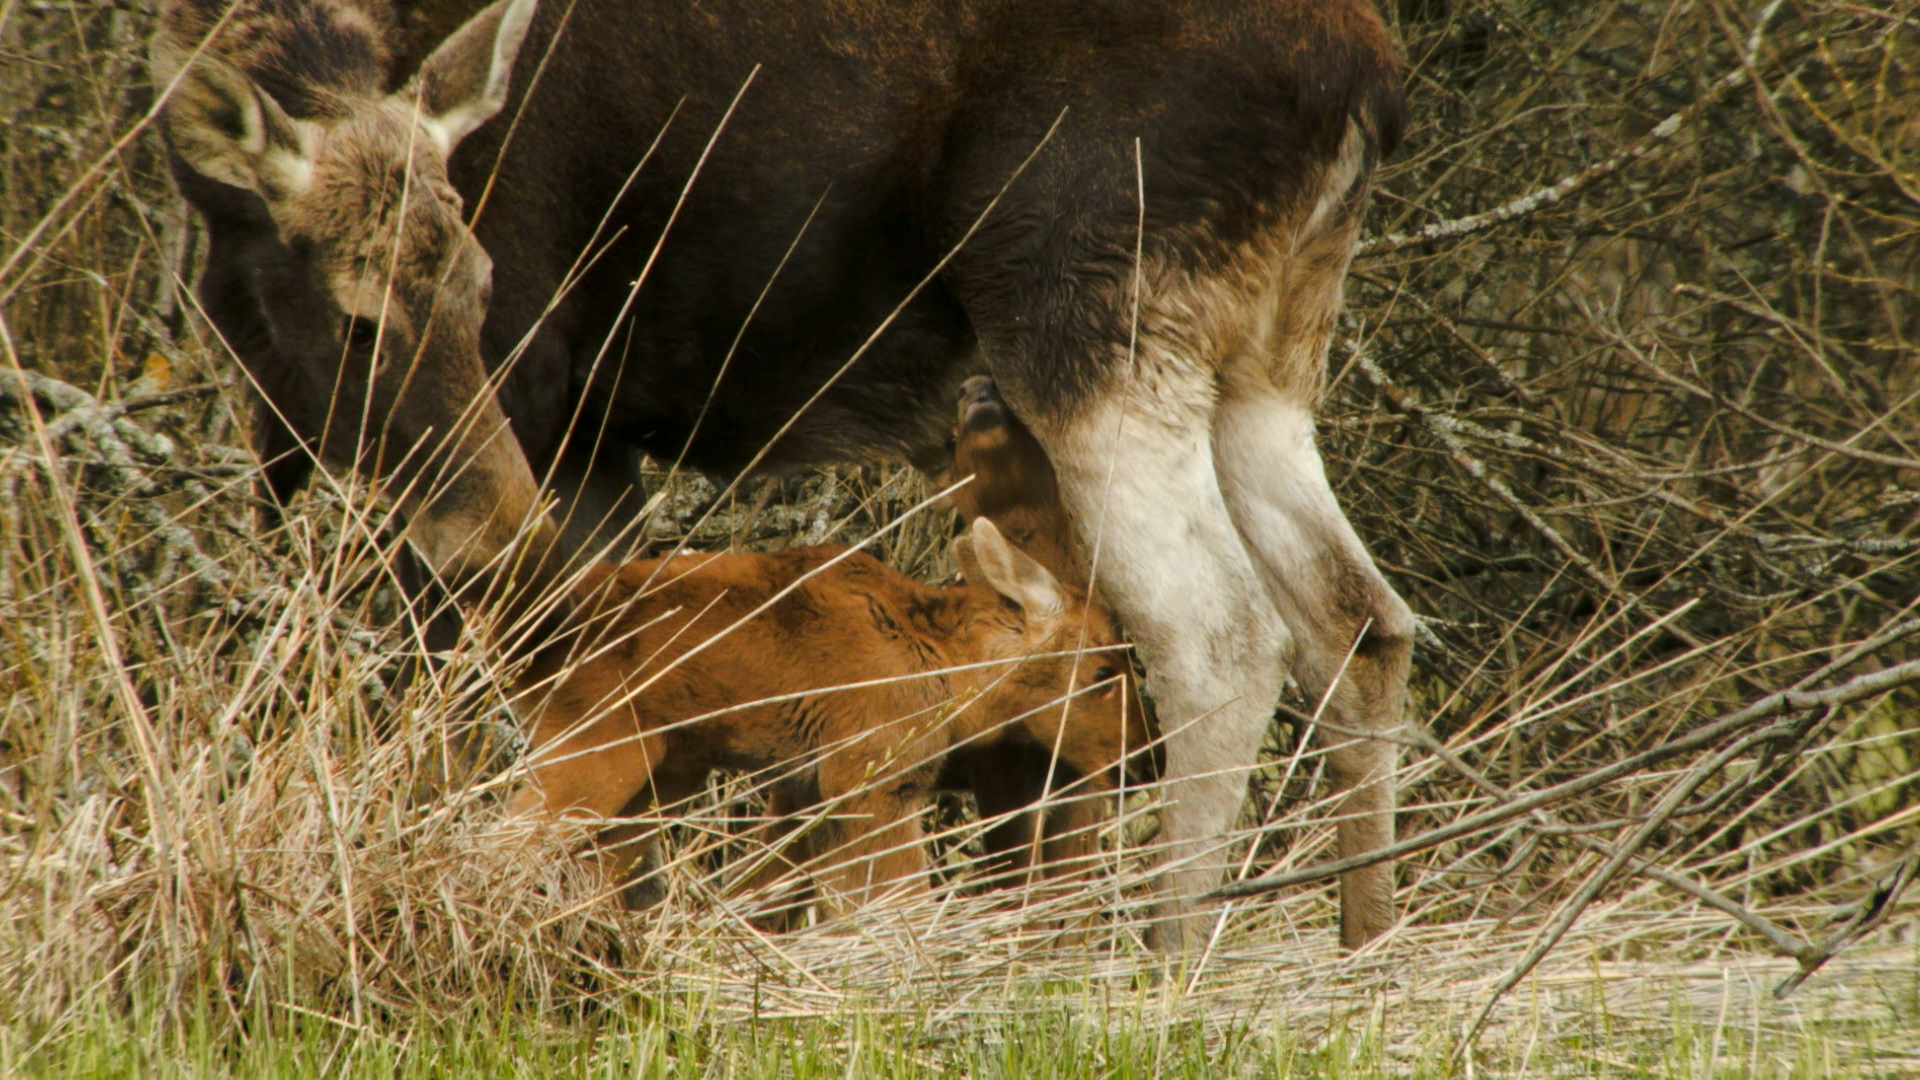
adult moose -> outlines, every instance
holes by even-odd
[[[1199,926],[1187,901],[1219,880],[1245,780],[1286,675],[1327,705],[1343,855],[1379,848],[1392,838],[1394,750],[1361,734],[1398,725],[1408,670],[1411,618],[1336,505],[1313,440],[1312,412],[1372,169],[1402,128],[1400,67],[1368,0],[916,0],[783,4],[730,0],[495,4],[434,49],[414,81],[388,95],[387,14],[377,0],[246,0],[221,24],[227,0],[175,0],[157,69],[182,76],[165,116],[183,187],[214,236],[202,292],[209,312],[298,440],[401,485],[415,543],[443,574],[499,554],[536,514],[532,462],[560,477],[573,529],[625,514],[632,450],[718,472],[890,457],[937,469],[958,383],[984,368],[1048,454],[1101,590],[1136,638],[1169,740],[1164,836],[1173,844],[1158,940],[1175,949]],[[1378,865],[1342,878],[1342,941],[1360,945],[1393,920],[1391,868]],[[442,461],[459,469],[431,491],[414,482]],[[477,246],[457,229],[461,195],[472,207]],[[489,303],[481,247],[496,267]]]

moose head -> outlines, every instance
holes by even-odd
[[[409,517],[409,538],[431,568],[456,578],[506,549],[527,523],[542,529],[534,475],[493,393],[479,343],[491,286],[491,262],[464,220],[462,200],[447,178],[446,159],[462,139],[501,110],[535,0],[500,0],[441,43],[404,88],[385,93],[389,30],[381,11],[338,0],[277,4],[254,0],[175,0],[149,53],[156,82],[167,95],[161,118],[181,189],[208,220],[213,240],[200,297],[264,398],[266,412],[329,466],[354,469],[383,483]]]

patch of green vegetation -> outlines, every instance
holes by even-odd
[[[1326,1080],[1500,1076],[1706,1080],[1801,1080],[1902,1075],[1879,1044],[1902,1041],[1890,1027],[1837,1020],[1799,1027],[1750,1026],[1677,1008],[1666,1025],[1628,1024],[1598,1009],[1581,1019],[1582,1034],[1546,1034],[1538,1023],[1514,1025],[1481,1042],[1471,1074],[1453,1051],[1460,1024],[1428,1016],[1410,1033],[1380,1008],[1364,1010],[1327,1033],[1299,1031],[1283,1015],[1250,1022],[1208,1015],[1168,1019],[1142,1007],[1070,1001],[1052,993],[1029,1001],[1004,1001],[960,1017],[870,1009],[851,1002],[823,1016],[749,1018],[723,1015],[698,996],[632,999],[587,1016],[473,1013],[400,1025],[359,1023],[278,1005],[243,1016],[200,1014],[185,1023],[167,1023],[167,1009],[96,1007],[55,1034],[0,1027],[0,1076],[92,1080],[252,1080],[319,1076],[408,1080],[455,1077],[651,1080],[676,1077],[911,1080],[958,1077],[988,1080],[1210,1080],[1233,1077]]]

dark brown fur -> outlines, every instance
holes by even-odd
[[[1258,5],[1217,2],[816,4],[579,2],[543,4],[513,78],[517,98],[546,50],[555,51],[503,157],[507,123],[487,125],[454,152],[450,176],[467,199],[491,192],[476,233],[502,269],[486,318],[483,360],[494,367],[537,325],[529,350],[504,382],[499,399],[534,464],[570,457],[563,469],[609,500],[630,484],[617,453],[596,464],[592,438],[564,439],[580,398],[601,442],[724,472],[742,467],[869,335],[962,235],[1057,118],[1064,126],[947,273],[918,295],[777,445],[763,468],[833,459],[901,458],[938,469],[954,390],[973,367],[981,330],[991,328],[997,352],[1045,327],[977,326],[978,315],[1015,300],[1005,267],[1040,262],[1085,279],[1124,277],[1134,242],[1132,135],[1143,134],[1155,187],[1148,247],[1205,267],[1284,216],[1308,162],[1331,157],[1350,118],[1388,147],[1401,126],[1396,65],[1382,27],[1364,0]],[[412,39],[481,6],[436,0],[406,4],[401,18],[382,0],[245,1],[212,46],[297,117],[332,118],[386,88],[396,65],[382,36],[407,23],[403,60],[419,54]],[[266,350],[336,349],[338,342],[291,337],[268,297],[239,302],[243,271],[263,255],[243,194],[183,171],[182,182],[216,237],[202,293],[223,334]],[[1106,358],[1090,353],[1020,370],[1011,391],[1052,409],[1110,382]],[[689,194],[651,275],[621,326],[611,325],[725,109],[756,63],[764,65]],[[323,428],[324,408],[264,375],[261,383],[301,440]],[[168,33],[189,48],[198,43],[225,0],[175,0]],[[548,308],[611,205],[613,243],[551,313]],[[1124,311],[1085,312],[1100,337],[1125,340]],[[241,352],[257,372],[314,365],[316,360]],[[1079,220],[1051,232],[1030,227],[1068,197]],[[664,139],[625,201],[615,199],[648,145]],[[788,264],[764,299],[758,293],[783,257]],[[819,218],[787,255],[824,191]],[[718,378],[721,362],[737,353],[735,375]]]
[[[414,540],[432,568],[460,577],[501,553],[535,512],[536,483],[488,383],[479,340],[491,284],[491,262],[463,221],[464,201],[446,173],[447,142],[457,142],[487,110],[475,101],[488,86],[497,18],[477,20],[426,61],[422,86],[458,85],[468,96],[387,92],[392,16],[379,0],[239,0],[173,0],[152,49],[155,71],[173,91],[161,118],[177,183],[209,225],[208,268],[198,287],[204,308],[261,393],[255,423],[271,489],[282,497],[305,480],[312,457],[380,477],[413,515]],[[505,92],[505,70],[492,79],[496,99]]]

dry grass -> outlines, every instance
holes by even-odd
[[[179,289],[202,240],[163,179],[139,68],[146,6],[0,3],[0,796],[0,1041],[58,1039],[114,1007],[246,1024],[264,1010],[368,1029],[522,1006],[562,1018],[697,990],[708,1020],[907,1016],[930,1042],[1074,1004],[1101,1023],[1172,1030],[1201,1016],[1209,1046],[1277,1024],[1316,1047],[1367,1039],[1386,1072],[1433,1068],[1532,953],[1544,952],[1480,1041],[1507,1066],[1633,1056],[1595,1034],[1674,1039],[1684,1028],[1791,1037],[1817,1028],[1893,1072],[1919,1057],[1911,900],[1894,899],[1886,928],[1782,1005],[1762,992],[1795,969],[1780,942],[1816,942],[1920,838],[1920,757],[1911,684],[1769,714],[1616,780],[1413,853],[1402,865],[1404,927],[1357,959],[1335,956],[1331,893],[1303,884],[1242,905],[1198,966],[1152,982],[1133,934],[1141,861],[1117,857],[1108,886],[1062,903],[1100,914],[1090,941],[1063,946],[1037,919],[964,888],[965,816],[940,816],[955,889],[923,904],[772,936],[753,930],[712,877],[737,845],[738,782],[705,799],[676,830],[667,901],[643,915],[624,912],[559,851],[502,842],[498,770],[444,784],[469,728],[512,750],[490,654],[476,643],[407,682],[419,638],[400,619],[375,542],[380,511],[352,490],[318,490],[272,530],[257,525],[230,366],[203,338]],[[1780,690],[1817,694],[1919,659],[1920,125],[1920,26],[1908,4],[1618,4],[1565,16],[1488,1],[1408,2],[1394,12],[1413,63],[1414,132],[1380,182],[1373,231],[1384,238],[1497,210],[1601,161],[1621,164],[1482,232],[1377,242],[1356,267],[1322,434],[1345,504],[1430,631],[1416,658],[1416,713],[1445,750],[1410,735],[1404,836],[1422,836],[1681,739]],[[867,537],[927,495],[906,473],[836,472],[731,496],[676,478],[651,531],[706,547]],[[1246,876],[1295,873],[1332,857],[1307,702],[1296,702],[1258,771],[1243,834]],[[922,513],[885,536],[882,554],[922,577],[941,573],[946,519]]]

